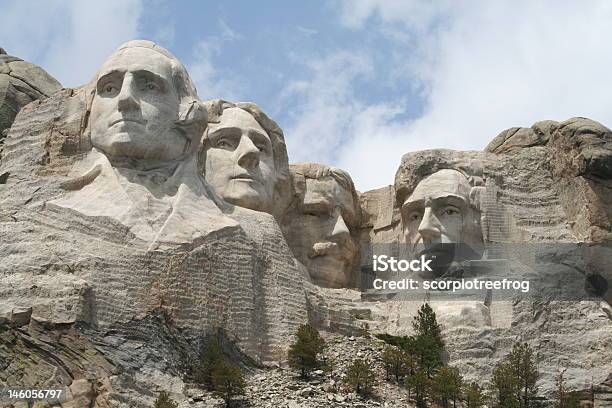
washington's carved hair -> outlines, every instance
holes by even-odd
[[[171,66],[172,76],[172,84],[177,94],[180,103],[179,116],[175,122],[176,128],[184,132],[189,133],[190,139],[198,138],[204,130],[207,122],[207,111],[203,105],[199,100],[196,89],[184,65],[169,51],[153,42],[145,40],[133,40],[125,43],[120,46],[111,54],[114,55],[124,50],[132,48],[144,48],[160,54],[168,59]],[[97,91],[96,83],[100,72],[97,72],[95,76],[88,86],[91,88],[87,106],[87,113],[91,110],[92,103]],[[83,132],[86,133],[89,126],[89,115],[86,115],[82,125]],[[198,145],[199,140],[194,140],[192,145]]]

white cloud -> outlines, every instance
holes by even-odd
[[[68,2],[40,2],[32,3],[15,0],[3,4],[3,22],[0,26],[0,37],[8,53],[40,65],[56,78],[65,86],[72,87],[82,85],[91,79],[101,64],[121,43],[138,37],[138,22],[142,8],[140,0],[120,0],[97,2],[72,1]]]
[[[242,39],[241,35],[229,27],[225,21],[219,19],[218,24],[220,28],[219,35],[211,36],[199,41],[193,46],[192,59],[187,67],[191,77],[197,86],[199,97],[205,99],[221,98],[230,101],[236,101],[241,100],[242,90],[241,81],[237,78],[231,77],[228,73],[216,68],[219,65],[215,63],[215,59],[221,55],[222,47]]]
[[[402,154],[408,151],[439,147],[480,150],[500,131],[512,126],[527,126],[544,119],[563,120],[573,116],[586,116],[612,127],[612,93],[608,89],[612,84],[612,23],[612,3],[605,1],[582,2],[560,1],[452,2],[365,0],[347,0],[340,3],[341,21],[351,30],[379,30],[388,40],[395,53],[405,55],[395,80],[408,82],[417,79],[424,90],[425,104],[422,116],[408,121],[400,115],[407,103],[391,100],[383,105],[370,106],[359,100],[350,86],[351,74],[356,70],[328,72],[327,79],[320,79],[321,72],[314,72],[310,90],[304,94],[306,101],[301,103],[296,124],[287,132],[294,150],[307,149],[305,160],[317,160],[321,157],[350,171],[360,189],[364,190],[392,183],[394,174]],[[315,138],[320,127],[325,127],[323,140],[337,150],[330,154],[303,144],[308,134]],[[330,95],[324,87],[343,89],[339,93]],[[340,112],[328,111],[330,105]],[[289,157],[295,161],[295,153]]]
[[[345,52],[339,52],[322,58],[304,58],[296,55],[294,59],[303,58],[311,77],[309,81],[298,80],[289,82],[281,93],[280,103],[292,106],[287,110],[294,126],[284,129],[288,142],[289,156],[292,162],[309,161],[329,162],[334,160],[334,154],[354,131],[351,119],[358,115],[363,108],[360,102],[354,98],[352,84],[357,78],[372,75],[371,62],[367,56]]]

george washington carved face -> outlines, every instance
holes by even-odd
[[[173,66],[170,58],[150,48],[140,47],[121,48],[106,61],[99,72],[95,86],[95,95],[92,103],[90,120],[92,145],[112,157],[123,157],[156,160],[170,160],[178,158],[188,149],[190,141],[175,127],[175,121],[179,118],[180,97],[173,81]]]

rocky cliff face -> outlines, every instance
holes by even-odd
[[[87,86],[64,90],[22,108],[7,133],[0,157],[0,259],[0,386],[65,386],[70,392],[62,407],[150,407],[158,390],[167,390],[185,406],[207,406],[191,383],[207,334],[222,332],[225,352],[249,370],[249,397],[300,407],[310,395],[323,406],[359,406],[338,388],[327,392],[321,383],[310,388],[293,398],[261,391],[263,386],[276,387],[284,372],[275,370],[265,382],[266,367],[284,365],[286,350],[299,324],[309,321],[328,334],[363,335],[369,331],[403,335],[412,334],[412,319],[423,300],[429,299],[443,327],[450,365],[457,366],[468,380],[483,380],[517,340],[527,341],[537,351],[543,395],[551,395],[558,368],[566,368],[569,388],[583,390],[593,385],[599,406],[612,406],[609,388],[612,363],[612,316],[610,292],[611,232],[612,132],[599,123],[581,118],[505,130],[481,152],[462,152],[440,149],[405,154],[392,186],[357,194],[348,173],[322,165],[301,165],[283,191],[292,191],[290,210],[300,222],[281,222],[284,232],[273,215],[230,204],[203,178],[202,171],[226,170],[238,162],[244,172],[224,194],[251,193],[259,164],[275,168],[274,158],[239,134],[234,146],[223,122],[238,118],[262,133],[274,133],[269,150],[285,148],[281,130],[257,108],[249,119],[233,103],[216,113],[215,134],[197,127],[194,118],[207,116],[197,100],[180,103],[178,140],[195,129],[199,131],[187,153],[173,159],[172,174],[164,173],[155,159],[128,169],[91,141],[92,100],[108,88]],[[475,243],[475,255],[457,260],[443,273],[470,278],[515,278],[540,280],[549,284],[532,296],[493,294],[451,300],[372,288],[373,278],[397,279],[400,275],[372,271],[372,254],[383,253],[399,256],[428,241],[434,232],[450,243]],[[121,47],[110,64],[130,53],[174,59],[153,43],[138,42]],[[346,350],[371,356],[379,370],[380,345],[361,338]],[[455,204],[428,221],[430,203],[441,198]],[[380,386],[392,394],[389,405],[404,403],[398,389]],[[331,350],[346,359],[339,339]],[[320,374],[327,380],[339,381],[336,374]],[[290,241],[306,231],[309,240]],[[104,97],[114,97],[112,83]],[[335,280],[336,267],[344,279]],[[131,96],[135,106],[138,88]]]
[[[46,98],[61,88],[61,84],[38,66],[22,60],[16,57],[7,55],[4,50],[0,47],[0,143],[13,122],[17,114],[22,107],[35,100]]]
[[[154,388],[167,382],[178,383],[196,367],[199,347],[206,334],[222,328],[241,354],[256,364],[276,364],[284,358],[288,344],[286,340],[306,318],[305,296],[302,287],[303,271],[293,258],[274,219],[268,214],[238,208],[212,232],[194,242],[152,250],[121,224],[104,217],[89,217],[48,203],[67,194],[63,186],[74,163],[83,158],[90,147],[81,137],[86,98],[83,90],[65,90],[46,100],[29,105],[21,111],[6,140],[0,172],[4,177],[0,189],[0,219],[2,263],[0,267],[3,284],[1,294],[2,324],[13,328],[3,332],[2,363],[2,383],[8,386],[27,384],[41,386],[50,382],[69,386],[83,380],[96,387],[105,404],[118,403],[110,389],[119,391],[121,401],[131,401],[129,394],[138,395],[139,387]]]

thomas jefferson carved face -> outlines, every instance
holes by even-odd
[[[105,62],[100,71],[97,79],[95,96],[92,104],[90,120],[92,145],[110,156],[157,160],[172,160],[182,155],[189,146],[189,142],[174,126],[179,114],[179,97],[172,80],[172,66],[169,58],[153,50],[142,47],[130,47],[118,51]]]
[[[437,258],[439,262],[445,263],[471,256],[475,256],[473,252],[469,254],[463,252],[470,249],[470,245],[482,244],[482,236],[479,226],[480,213],[470,206],[470,193],[471,187],[465,175],[455,170],[445,169],[432,174],[421,181],[402,205],[402,218],[407,243],[411,245],[415,251],[417,247],[426,253]],[[456,244],[467,244],[460,248]],[[457,253],[458,248],[462,251]]]
[[[237,106],[224,109],[218,124],[210,124],[207,137],[209,146],[206,151],[205,168],[205,179],[221,197],[233,204],[259,211],[270,212],[273,205],[273,196],[276,174],[271,140],[268,134],[251,114]]]
[[[356,225],[358,215],[352,192],[343,186],[332,175],[317,179],[305,178],[305,192],[302,203],[297,207],[297,214],[292,215],[285,226],[286,230],[291,236],[291,244],[295,255],[307,268],[314,282],[324,287],[345,287],[349,284],[351,271],[356,259],[358,248],[351,234],[350,228]]]

